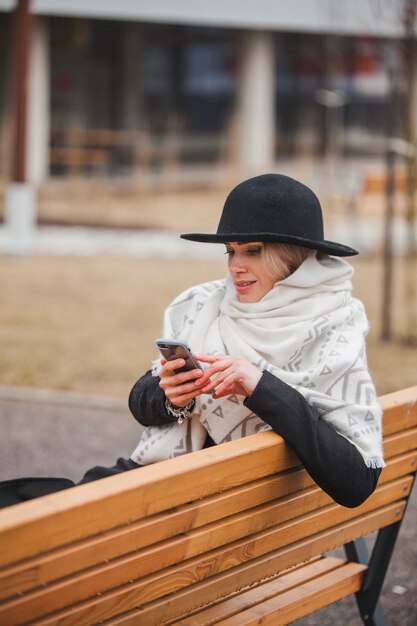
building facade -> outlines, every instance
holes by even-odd
[[[82,0],[33,0],[28,3],[31,19],[26,151],[27,179],[38,186],[50,178],[71,175],[129,177],[148,171],[158,172],[173,165],[189,169],[230,164],[247,173],[269,170],[277,160],[309,155],[313,158],[331,153],[346,156],[377,155],[384,140],[391,90],[389,67],[398,62],[398,46],[403,30],[396,2],[383,1],[301,0],[295,5],[288,1],[263,0],[194,2],[190,0]],[[10,127],[13,113],[11,101],[12,15],[18,0],[0,0],[0,54],[3,70],[0,74],[0,175],[5,181],[10,175],[8,155],[13,148]]]

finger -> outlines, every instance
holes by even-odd
[[[194,382],[202,377],[203,377],[203,372],[200,368],[188,371],[173,375],[170,380],[177,384],[181,385],[188,382]]]
[[[177,373],[178,374],[173,374],[166,376],[160,376],[161,381],[164,385],[167,384],[171,386],[181,385],[184,383],[201,378],[203,374],[202,370],[198,369],[194,369],[189,371]]]
[[[220,385],[213,390],[212,395],[213,399],[217,399],[234,394],[246,396],[247,395],[244,389],[239,383],[232,380],[227,382],[225,381]]]
[[[203,375],[195,379],[197,380],[193,381],[195,382],[196,387],[200,388],[210,383],[210,377],[206,375],[205,371],[203,369]]]
[[[218,386],[224,380],[224,376],[220,374],[219,374],[212,380],[208,384],[201,388],[203,393],[208,393],[210,392]]]
[[[208,373],[211,368],[206,369],[208,370],[193,370],[192,376],[187,376],[187,380],[194,380],[196,387],[200,388],[210,383],[210,377],[214,372]],[[173,376],[172,379],[176,380],[176,376]],[[222,368],[220,366],[219,370],[220,372]]]
[[[200,354],[200,353],[195,355],[198,360],[204,362],[209,363],[213,363],[220,359],[224,358],[224,355],[212,355]]]
[[[222,385],[220,389],[216,389],[212,397],[216,397],[218,393],[222,396],[234,393],[238,395],[249,396],[251,395],[251,389],[246,386],[246,383],[240,375],[235,375],[224,380]]]
[[[166,361],[163,369],[171,373],[176,369],[178,369],[184,366],[185,364],[185,360],[181,358],[173,360],[167,361]]]
[[[236,369],[232,360],[227,358],[223,358],[222,361],[219,361],[211,365],[208,369],[204,371],[204,376],[210,379],[214,377],[219,380],[223,377],[237,370]]]
[[[196,387],[194,383],[188,383],[181,385],[173,386],[169,384],[163,385],[160,384],[160,386],[166,396],[170,398],[174,396],[182,395],[190,393],[198,393],[198,394],[202,393],[202,390]]]
[[[196,386],[194,382],[186,383],[179,385],[172,385],[172,379],[167,379],[170,381],[164,385],[159,385],[163,389],[166,396],[179,395],[196,392],[201,393],[201,389]]]
[[[202,369],[200,368],[192,370],[188,370],[181,372],[176,373],[176,370],[183,368],[186,363],[183,358],[170,361],[166,362],[166,363],[161,370],[162,375],[161,378],[166,374],[170,376],[178,376],[184,374],[186,375],[185,380],[187,380],[190,378],[189,374],[194,377],[202,375]]]
[[[233,361],[229,358],[222,357],[222,359],[214,363],[207,368],[204,373],[207,377],[211,378],[212,376],[221,372],[224,372],[233,365]]]
[[[213,395],[213,398],[217,398],[231,393],[231,387],[236,387],[236,384],[241,385],[236,379],[236,373],[234,372],[229,375],[230,376],[225,376],[215,387]]]
[[[216,388],[216,391],[212,393],[212,398],[215,400],[226,396],[231,395],[231,392],[226,390],[217,390]]]
[[[203,373],[201,369],[192,370],[171,375],[167,375],[160,377],[159,386],[164,389],[172,387],[173,388],[180,387],[188,383],[195,383],[199,381],[199,379],[203,377]]]
[[[191,400],[198,396],[202,392],[198,391],[194,391],[196,392],[185,394],[175,395],[171,396],[168,398],[173,405],[178,406],[178,407],[187,405]]]

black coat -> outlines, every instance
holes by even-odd
[[[381,470],[367,467],[362,457],[354,445],[332,428],[328,423],[321,419],[317,410],[309,405],[300,393],[270,373],[265,371],[251,396],[245,399],[244,404],[290,444],[308,472],[316,483],[337,502],[347,507],[354,507],[359,505],[370,496],[376,487]],[[136,420],[144,426],[162,425],[175,421],[176,418],[168,414],[165,408],[165,394],[159,386],[159,377],[154,377],[150,370],[135,383],[129,397],[129,407]],[[213,445],[212,441],[207,437],[206,446]]]

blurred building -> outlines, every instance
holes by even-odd
[[[171,166],[194,168],[231,164],[249,172],[266,171],[278,160],[308,155],[318,158],[333,150],[346,156],[377,154],[384,136],[390,88],[387,66],[396,39],[403,32],[396,1],[378,0],[240,0],[34,0],[28,3],[31,16],[29,74],[27,88],[27,113],[28,127],[25,156],[28,180],[39,185],[51,177],[76,175],[136,176],[149,171],[157,173]],[[18,0],[0,0],[0,179],[10,176],[11,121],[13,116],[10,87],[13,37],[13,13]]]

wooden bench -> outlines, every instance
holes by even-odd
[[[237,626],[286,624],[355,592],[362,618],[365,624],[383,624],[378,598],[417,469],[417,387],[383,397],[385,451],[387,462],[376,491],[362,506],[351,510],[335,504],[309,477],[288,445],[276,433],[263,433],[11,507],[0,512],[0,624],[85,625],[104,623],[108,626],[205,625]],[[372,531],[379,531],[369,563],[361,538]],[[343,544],[347,559],[321,555]]]

